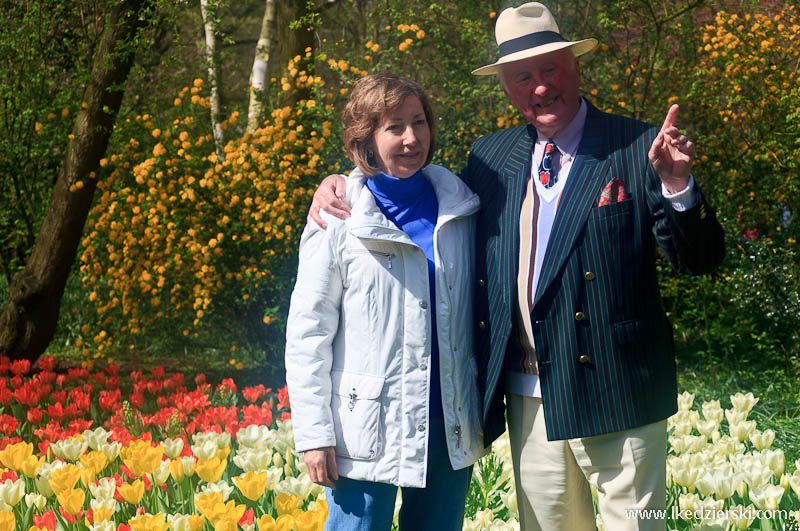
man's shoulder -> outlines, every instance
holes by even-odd
[[[513,148],[518,140],[529,134],[528,130],[526,126],[517,127],[506,129],[480,137],[473,143],[472,152],[478,152],[486,150],[495,150],[499,147],[503,147],[509,149]]]

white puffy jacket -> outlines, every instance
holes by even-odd
[[[334,446],[339,475],[354,479],[389,483],[399,486],[424,487],[426,478],[431,340],[431,313],[428,267],[425,252],[383,215],[367,187],[363,174],[355,169],[347,180],[347,199],[353,210],[346,222],[326,215],[328,230],[309,223],[302,236],[297,281],[292,295],[288,320],[285,362],[296,447],[298,451]],[[479,200],[460,179],[442,167],[430,165],[422,170],[434,188],[438,203],[438,217],[434,233],[436,315],[444,421],[450,461],[455,470],[469,466],[484,454],[472,330],[472,295],[474,272],[475,213],[479,208]]]

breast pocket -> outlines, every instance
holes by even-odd
[[[336,439],[335,454],[353,459],[364,460],[374,459],[382,449],[382,433],[381,426],[382,404],[380,399],[385,379],[379,376],[369,375],[339,370],[331,370],[332,386],[332,399],[331,403]]]

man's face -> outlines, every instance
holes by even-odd
[[[539,132],[548,138],[555,137],[567,126],[576,114],[580,105],[579,87],[581,79],[577,60],[569,49],[564,49],[503,65],[500,74],[504,92],[511,102]]]

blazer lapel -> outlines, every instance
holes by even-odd
[[[519,213],[524,197],[528,180],[531,173],[531,160],[533,143],[536,136],[536,130],[529,125],[526,129],[527,134],[521,135],[517,143],[510,153],[501,173],[501,178],[504,182],[507,194],[502,215],[502,221],[499,246],[497,254],[501,285],[506,287],[503,291],[507,300],[516,300],[509,295],[516,292],[516,282],[519,247]]]
[[[534,309],[566,261],[586,221],[600,185],[599,180],[608,172],[610,165],[608,154],[609,148],[607,142],[607,124],[602,113],[589,104],[584,130],[577,154],[561,196],[543,261],[534,303]]]

